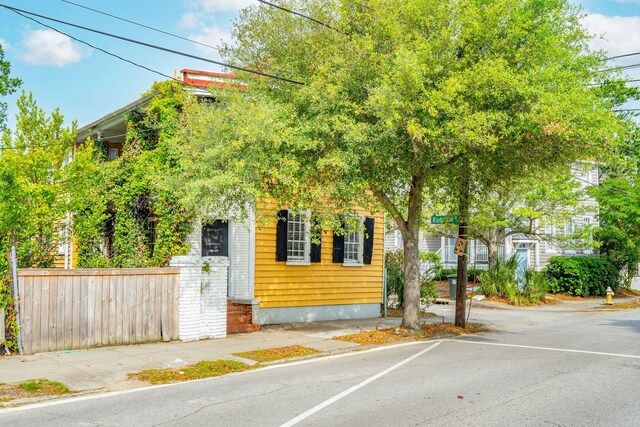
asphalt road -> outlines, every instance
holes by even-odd
[[[0,414],[0,425],[23,426],[128,425],[245,426],[311,425],[315,426],[440,425],[518,426],[525,425],[640,425],[640,311],[584,313],[478,310],[472,313],[473,319],[497,325],[493,332],[459,339],[424,342],[285,365],[224,377],[87,398]],[[445,316],[453,315],[450,307],[435,309]]]

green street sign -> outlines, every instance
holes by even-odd
[[[458,224],[459,222],[459,216],[457,215],[450,216],[438,215],[434,215],[432,216],[431,217],[431,224]]]

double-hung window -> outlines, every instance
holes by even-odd
[[[345,226],[344,247],[344,264],[351,265],[363,265],[363,245],[364,241],[363,224],[364,216],[358,215],[346,222]]]
[[[287,219],[287,262],[297,264],[305,264],[310,262],[310,220],[308,212],[294,213],[289,211]]]

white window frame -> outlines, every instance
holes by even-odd
[[[356,230],[349,230],[349,221],[345,222],[344,247],[343,255],[344,254],[343,266],[364,266],[363,258],[364,236],[364,215],[359,214],[357,217],[358,222]],[[347,258],[347,252],[352,253],[356,253],[356,258]],[[355,251],[351,250],[347,251],[348,246],[356,245]]]
[[[295,213],[289,210],[287,220],[287,265],[310,265],[310,213],[308,210]],[[292,255],[290,248],[293,243],[303,245],[302,251],[302,256],[298,255]],[[293,241],[294,233],[296,232],[303,233],[302,238]],[[300,225],[301,229],[295,230],[296,225]],[[300,253],[299,249],[295,249],[296,252]]]

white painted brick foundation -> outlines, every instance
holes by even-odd
[[[171,259],[170,266],[180,268],[179,287],[179,311],[178,315],[179,327],[179,338],[184,341],[189,341],[207,338],[222,338],[226,336],[227,322],[227,282],[229,262],[227,257],[178,256]]]

